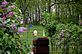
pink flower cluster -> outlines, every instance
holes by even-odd
[[[8,13],[9,18],[10,17],[14,17],[12,16],[16,13],[14,12],[12,12],[12,11]]]
[[[6,6],[10,3],[8,2],[6,0],[2,2],[0,6],[0,8],[2,12],[0,12],[0,18],[4,21],[2,22],[6,27],[7,23],[9,23],[8,26],[10,26],[11,29],[16,30],[20,33],[22,33],[28,30],[26,29],[28,28],[23,27],[19,27],[19,29],[17,25],[20,25],[16,23],[18,22],[17,21],[13,19],[9,19],[9,18],[13,18],[15,14],[15,12],[13,12],[13,9],[17,6],[13,5],[9,6]],[[19,22],[21,23],[22,24],[23,24],[23,20]]]
[[[9,2],[6,1],[2,2],[2,5],[7,5],[8,3]]]
[[[13,17],[15,13],[16,12],[11,11],[10,12],[5,14],[3,12],[3,15],[1,16],[4,22],[7,18],[8,17]],[[6,5],[8,5],[10,3],[6,1],[3,1],[0,6],[0,7],[3,11],[7,11]],[[15,8],[15,5],[11,5],[10,8],[12,8],[10,9]]]

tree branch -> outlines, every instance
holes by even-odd
[[[54,3],[49,6],[51,7],[56,4],[75,4],[77,3],[72,1],[68,1],[66,2]]]

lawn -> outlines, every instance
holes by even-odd
[[[32,51],[31,50],[33,45],[32,44],[32,40],[33,40],[35,36],[33,36],[33,31],[36,30],[37,30],[38,33],[36,37],[43,37],[43,30],[45,30],[43,26],[39,25],[33,25],[33,27],[32,28],[28,28],[30,26],[28,25],[27,25],[28,31],[26,32],[21,36],[23,41],[21,42],[25,42],[27,44],[28,50]]]

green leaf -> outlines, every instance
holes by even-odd
[[[2,18],[0,18],[0,23],[2,23]]]
[[[3,12],[2,8],[0,8],[0,12]]]
[[[4,44],[0,43],[0,46]]]

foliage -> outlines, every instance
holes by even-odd
[[[64,24],[60,23],[56,25],[56,30],[55,37],[61,37],[62,36],[67,37],[68,36],[67,34],[63,34],[68,32],[71,33],[70,35],[69,33],[69,36],[71,35],[71,37],[74,38],[78,37],[78,32],[80,31],[80,27],[75,24],[69,23],[71,24]],[[72,39],[72,40],[73,40],[73,39]]]
[[[45,28],[47,32],[48,35],[46,35],[52,37],[54,34],[56,30],[56,24],[59,22],[56,20],[59,20],[55,17],[57,16],[53,13],[48,13],[46,12],[42,14],[43,18],[44,18],[42,22],[42,24]]]
[[[57,20],[56,17],[55,13],[51,13],[46,12],[42,13],[42,15],[45,21],[50,22],[56,20]]]
[[[80,30],[81,30],[80,26],[79,26],[75,24],[70,23],[68,24],[64,24],[60,23],[56,25],[56,32],[53,36],[54,39],[55,37],[54,43],[56,44],[54,45],[58,47],[59,46],[63,48],[59,48],[64,52],[61,53],[66,54],[70,54],[71,52],[70,51],[71,49],[71,51],[74,50],[73,53],[75,54],[76,53],[77,54],[78,51],[80,53],[82,49],[81,50],[80,48],[81,44],[80,40],[81,41],[82,40],[81,36],[82,37],[81,35],[79,35]],[[76,49],[73,48],[74,46],[75,48]],[[78,46],[78,49],[77,48]],[[70,50],[69,50],[69,49],[70,49]],[[80,51],[79,50],[80,49]]]
[[[47,32],[47,36],[51,37],[55,34],[56,30],[56,25],[53,21],[51,22],[45,26],[46,32]]]
[[[27,29],[23,27],[22,28],[20,27],[21,25],[20,21],[21,21],[20,19],[22,19],[22,18],[19,18],[20,15],[21,15],[21,13],[20,10],[14,4],[12,4],[6,1],[3,1],[0,6],[0,54],[20,54],[20,53],[25,53],[24,50],[21,48],[22,47],[22,42],[20,41],[20,37],[19,34],[20,34],[19,28],[20,30],[21,30],[21,32],[23,32],[26,31]],[[21,28],[21,29],[20,29]]]

